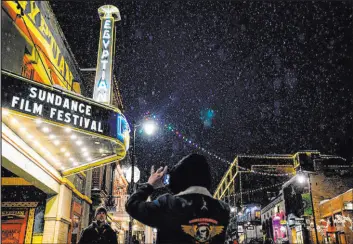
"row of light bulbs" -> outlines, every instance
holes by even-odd
[[[30,134],[24,126],[21,126],[19,121],[13,116],[10,121],[14,125],[19,126],[19,131],[24,134],[25,137],[30,141],[48,158],[58,167],[62,170],[66,169],[59,160],[52,155],[45,147],[40,144],[38,140],[35,140],[33,135]],[[60,148],[60,152],[71,161],[73,166],[78,166],[79,163],[72,157],[70,152],[64,147]],[[48,136],[49,138],[55,146],[59,146],[61,143],[57,138],[56,134],[49,134]],[[91,161],[92,159],[86,147],[81,147],[81,154],[85,157],[87,161]],[[69,137],[73,140],[76,140],[75,143],[76,145],[81,146],[84,144],[81,140],[77,140],[77,135],[73,134]],[[46,134],[50,133],[50,128],[45,126],[41,128],[42,132],[46,133]],[[10,116],[10,112],[6,109],[2,109],[3,116]],[[37,125],[41,125],[44,122],[40,119],[36,119],[35,122]],[[65,133],[70,133],[72,130],[68,127],[64,128]],[[103,152],[102,148],[98,151]]]

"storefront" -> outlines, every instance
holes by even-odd
[[[287,217],[285,213],[285,208],[283,199],[283,195],[280,195],[269,204],[261,210],[261,215],[263,230],[266,237],[271,238],[276,243],[284,243],[289,241],[288,232]]]
[[[2,6],[2,69],[1,73],[2,83],[2,169],[2,243],[75,243],[82,228],[87,226],[91,204],[91,169],[107,164],[114,163],[124,158],[129,147],[129,126],[123,114],[116,108],[98,103],[81,95],[80,74],[74,58],[51,10],[48,2],[22,1],[3,1]]]
[[[334,198],[327,200],[323,201],[319,206],[321,220],[319,225],[320,233],[324,239],[325,243],[335,243],[340,244],[353,243],[353,193],[353,189],[350,190]]]

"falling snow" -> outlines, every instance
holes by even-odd
[[[304,149],[315,149],[328,154],[336,154],[352,160],[352,115],[353,43],[352,6],[351,2],[323,1],[302,2],[220,1],[160,1],[151,4],[147,1],[111,1],[121,12],[122,19],[117,25],[115,72],[126,109],[125,114],[130,122],[140,120],[146,112],[154,113],[165,123],[171,123],[190,139],[227,160],[232,160],[236,154],[279,153],[291,153]],[[100,22],[97,12],[100,2],[85,4],[73,2],[51,3],[55,14],[80,67],[96,67]],[[146,178],[150,164],[165,164],[172,165],[184,155],[195,150],[165,130],[161,129],[154,139],[138,136],[137,141],[137,160]],[[226,164],[210,156],[216,184],[227,168]],[[84,80],[83,91],[88,94],[92,88],[93,80]],[[201,113],[212,108],[212,120]]]

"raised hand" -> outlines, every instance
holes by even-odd
[[[159,188],[164,187],[163,178],[164,175],[166,174],[168,166],[163,167],[165,168],[161,167],[156,171],[154,169],[154,164],[151,168],[151,174],[149,178],[147,183],[148,183],[153,186],[154,190],[155,189]]]

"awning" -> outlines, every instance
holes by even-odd
[[[129,147],[129,136],[130,128],[124,116],[117,108],[98,103],[92,100],[66,90],[41,84],[7,72],[2,70],[2,114],[3,122],[64,176],[110,163],[123,159]]]

